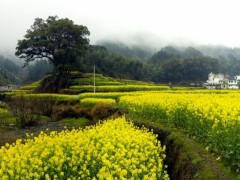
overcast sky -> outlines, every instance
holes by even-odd
[[[0,51],[7,51],[14,52],[18,39],[22,39],[26,32],[33,23],[36,17],[45,19],[51,15],[57,15],[61,18],[68,18],[74,21],[74,23],[87,26],[90,32],[90,43],[94,44],[100,40],[107,39],[116,39],[131,42],[133,41],[138,42],[139,39],[149,39],[157,44],[159,42],[164,42],[180,44],[194,43],[218,45],[224,45],[232,47],[240,47],[240,0],[0,0]]]

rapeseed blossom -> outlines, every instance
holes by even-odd
[[[47,133],[42,132],[36,137],[29,135],[28,139],[24,140],[17,140],[15,145],[8,144],[0,149],[0,179],[169,179],[164,167],[163,162],[165,157],[164,150],[154,134],[146,129],[137,128],[131,123],[126,121],[125,117],[109,120],[95,126],[88,127],[84,129],[65,130],[59,133],[54,131]]]
[[[85,98],[81,100],[80,103],[85,106],[90,106],[90,107],[100,103],[109,104],[115,105],[114,104],[116,103],[115,99],[107,98],[108,99],[104,98]]]
[[[1,108],[0,109],[0,115],[4,115],[9,114],[9,111],[7,109]]]
[[[200,90],[196,91],[176,91],[160,92],[156,93],[148,92],[135,96],[127,95],[120,97],[120,105],[128,110],[129,113],[133,116],[144,120],[148,119],[152,121],[159,122],[169,126],[179,127],[185,129],[189,136],[203,143],[207,147],[208,151],[213,153],[217,157],[224,160],[228,163],[227,166],[238,172],[240,171],[240,159],[235,157],[240,157],[240,95],[238,91],[217,91]]]

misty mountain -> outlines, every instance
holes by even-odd
[[[197,57],[201,57],[204,56],[202,52],[199,50],[193,47],[178,47],[170,46],[166,46],[162,48],[161,49],[161,50],[156,53],[161,52],[165,52],[169,54],[171,54],[171,56],[185,58]]]
[[[182,48],[180,48],[172,46],[166,46],[162,48],[161,49],[161,50],[153,54],[153,55],[149,60],[148,62],[151,64],[162,64],[168,61],[169,59],[178,58],[182,59],[187,58],[202,57],[204,56],[202,52],[192,47]]]
[[[110,40],[106,41],[102,41],[98,43],[98,44],[103,46],[107,48],[108,52],[112,52],[120,54],[126,57],[131,57],[143,60],[148,60],[152,58],[152,56],[153,56],[159,53],[159,51],[164,52],[167,54],[167,58],[170,53],[172,55],[170,56],[186,58],[195,57],[207,56],[220,59],[226,60],[230,60],[230,61],[235,59],[240,60],[240,48],[232,48],[225,46],[219,46],[205,45],[199,46],[201,45],[185,46],[187,45],[182,46],[178,45],[179,46],[172,46],[168,45],[160,47],[156,47],[152,44],[145,44],[133,45],[126,43],[125,43],[118,41],[112,41]]]
[[[151,81],[157,83],[168,83],[170,82],[175,83],[188,84],[192,82],[200,83],[205,82],[210,72],[219,72],[220,68],[220,62],[217,58],[213,58],[204,56],[200,51],[192,47],[184,48],[176,48],[172,46],[168,46],[164,47],[153,55],[146,61],[140,61],[131,57],[126,57],[118,53],[114,53],[110,52],[102,46],[90,46],[89,50],[85,57],[81,61],[79,67],[81,72],[93,72],[93,63],[96,67],[96,72],[102,74],[110,76],[117,78],[122,78],[140,80]]]
[[[14,75],[2,68],[0,68],[0,85],[4,85],[7,84],[12,83],[16,80]]]
[[[2,85],[10,83],[16,83],[20,80],[19,79],[17,75],[19,75],[21,70],[20,66],[16,65],[14,62],[9,59],[4,57],[5,56],[0,56],[0,85]]]
[[[3,70],[3,68],[8,71],[10,72],[17,73],[19,70],[19,66],[11,60],[7,58],[4,58],[6,57],[0,55],[0,66]]]
[[[201,52],[201,51],[197,49],[192,47],[190,47],[186,48],[182,53],[182,56],[186,58],[197,57],[201,57],[205,55]]]
[[[149,59],[148,64],[154,72],[153,79],[154,82],[168,83],[169,82],[180,84],[184,84],[186,85],[192,83],[192,82],[200,84],[206,80],[210,72],[219,72],[221,68],[220,67],[220,63],[219,59],[206,56],[204,56],[202,52],[197,49],[193,47],[181,47],[167,46],[162,48],[157,52]]]
[[[126,57],[130,57],[135,58],[142,60],[146,60],[150,58],[153,54],[154,52],[153,48],[150,48],[150,46],[142,45],[144,44],[134,45],[130,45],[119,42],[113,41],[102,41],[98,43],[98,44],[105,47],[108,51],[109,52],[117,53],[122,55]]]
[[[32,63],[28,66],[24,68],[23,67],[21,63],[17,62],[15,61],[17,60],[12,60],[1,55],[0,56],[0,85],[13,84],[20,84],[35,81],[40,80],[45,74],[53,71],[53,68],[51,64],[50,64],[45,60],[35,61],[37,62]]]
[[[86,55],[84,58],[80,59],[78,63],[74,65],[73,69],[85,73],[93,71],[93,63],[96,67],[96,72],[102,74],[118,78],[132,79],[139,80],[150,81],[158,83],[169,83],[169,82],[186,85],[193,82],[200,83],[205,82],[209,73],[221,73],[231,75],[240,75],[240,48],[230,48],[222,46],[191,46],[187,47],[175,46],[169,46],[159,47],[159,51],[153,49],[151,44],[147,49],[146,44],[134,45],[128,45],[123,43],[119,43],[115,41],[102,41],[101,45],[90,45]],[[0,84],[13,83],[20,83],[39,80],[47,73],[51,73],[53,70],[53,66],[44,60],[37,61],[22,69],[22,66],[7,58],[0,56]]]
[[[228,60],[233,60],[235,58],[239,60],[240,60],[240,48],[232,48],[224,46],[212,46],[208,45],[210,46],[199,46],[195,48],[199,49],[205,56],[217,57],[216,58]]]
[[[112,42],[104,43],[109,48],[105,48],[96,49],[88,54],[87,62],[82,62],[82,65],[85,64],[82,69],[84,71],[88,69],[87,63],[95,61],[97,70],[99,72],[111,76],[122,78],[129,78],[152,81],[158,83],[166,83],[171,82],[176,83],[187,84],[193,82],[201,83],[205,82],[210,72],[217,73],[222,73],[232,75],[240,74],[240,61],[236,58],[238,53],[238,49],[233,49],[222,47],[222,51],[215,50],[215,56],[214,56],[208,52],[212,52],[213,47],[209,46],[204,49],[201,49],[196,46],[193,47],[169,46],[162,47],[150,56],[150,53],[153,48],[148,48],[143,52],[149,52],[148,56],[144,56],[147,54],[142,54],[135,50],[133,46],[126,45],[122,43]],[[146,59],[143,61],[139,61],[139,59]],[[141,45],[137,46],[141,48]]]

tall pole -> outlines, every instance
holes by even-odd
[[[94,72],[94,94],[95,92],[95,63],[94,66],[94,70],[93,68]]]

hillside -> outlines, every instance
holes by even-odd
[[[19,77],[20,75],[20,67],[17,65],[12,61],[2,56],[0,56],[0,85],[5,85],[11,83],[16,83],[20,81]]]
[[[126,44],[108,41],[103,41],[101,45],[90,45],[84,58],[80,58],[71,66],[70,70],[80,71],[82,73],[92,73],[94,63],[96,68],[96,73],[101,74],[118,79],[129,79],[141,81],[148,81],[156,83],[169,83],[182,85],[199,84],[203,84],[207,79],[209,73],[222,73],[232,76],[240,73],[240,48],[233,48],[213,46],[204,46],[186,47],[168,46],[160,47],[159,50],[153,50],[153,48],[149,48],[144,45],[132,46]],[[31,82],[39,80],[46,74],[55,73],[54,66],[45,60],[40,60],[30,64],[27,67],[23,68],[6,58],[0,56],[0,84],[15,83],[19,84]]]
[[[67,94],[77,94],[87,92],[94,92],[94,88],[96,92],[113,92],[128,91],[126,92],[133,91],[156,90],[166,90],[170,87],[166,85],[159,85],[152,82],[141,81],[126,79],[114,78],[100,74],[95,74],[95,78],[93,73],[87,73],[83,74],[77,71],[73,71],[65,78],[57,76],[47,76],[40,81],[25,85],[20,88],[20,91],[23,91],[27,93],[36,92],[62,93]],[[94,78],[95,80],[95,87],[94,84]]]
[[[6,77],[6,71],[4,69],[0,69],[0,85],[5,85],[9,83],[10,83],[10,81],[8,77]]]
[[[45,74],[53,71],[53,68],[51,64],[50,64],[45,60],[40,60],[30,64],[27,66],[23,68],[23,64],[21,64],[20,60],[18,63],[15,59],[11,59],[0,55],[0,85],[13,84],[22,84],[39,80],[44,77]]]

